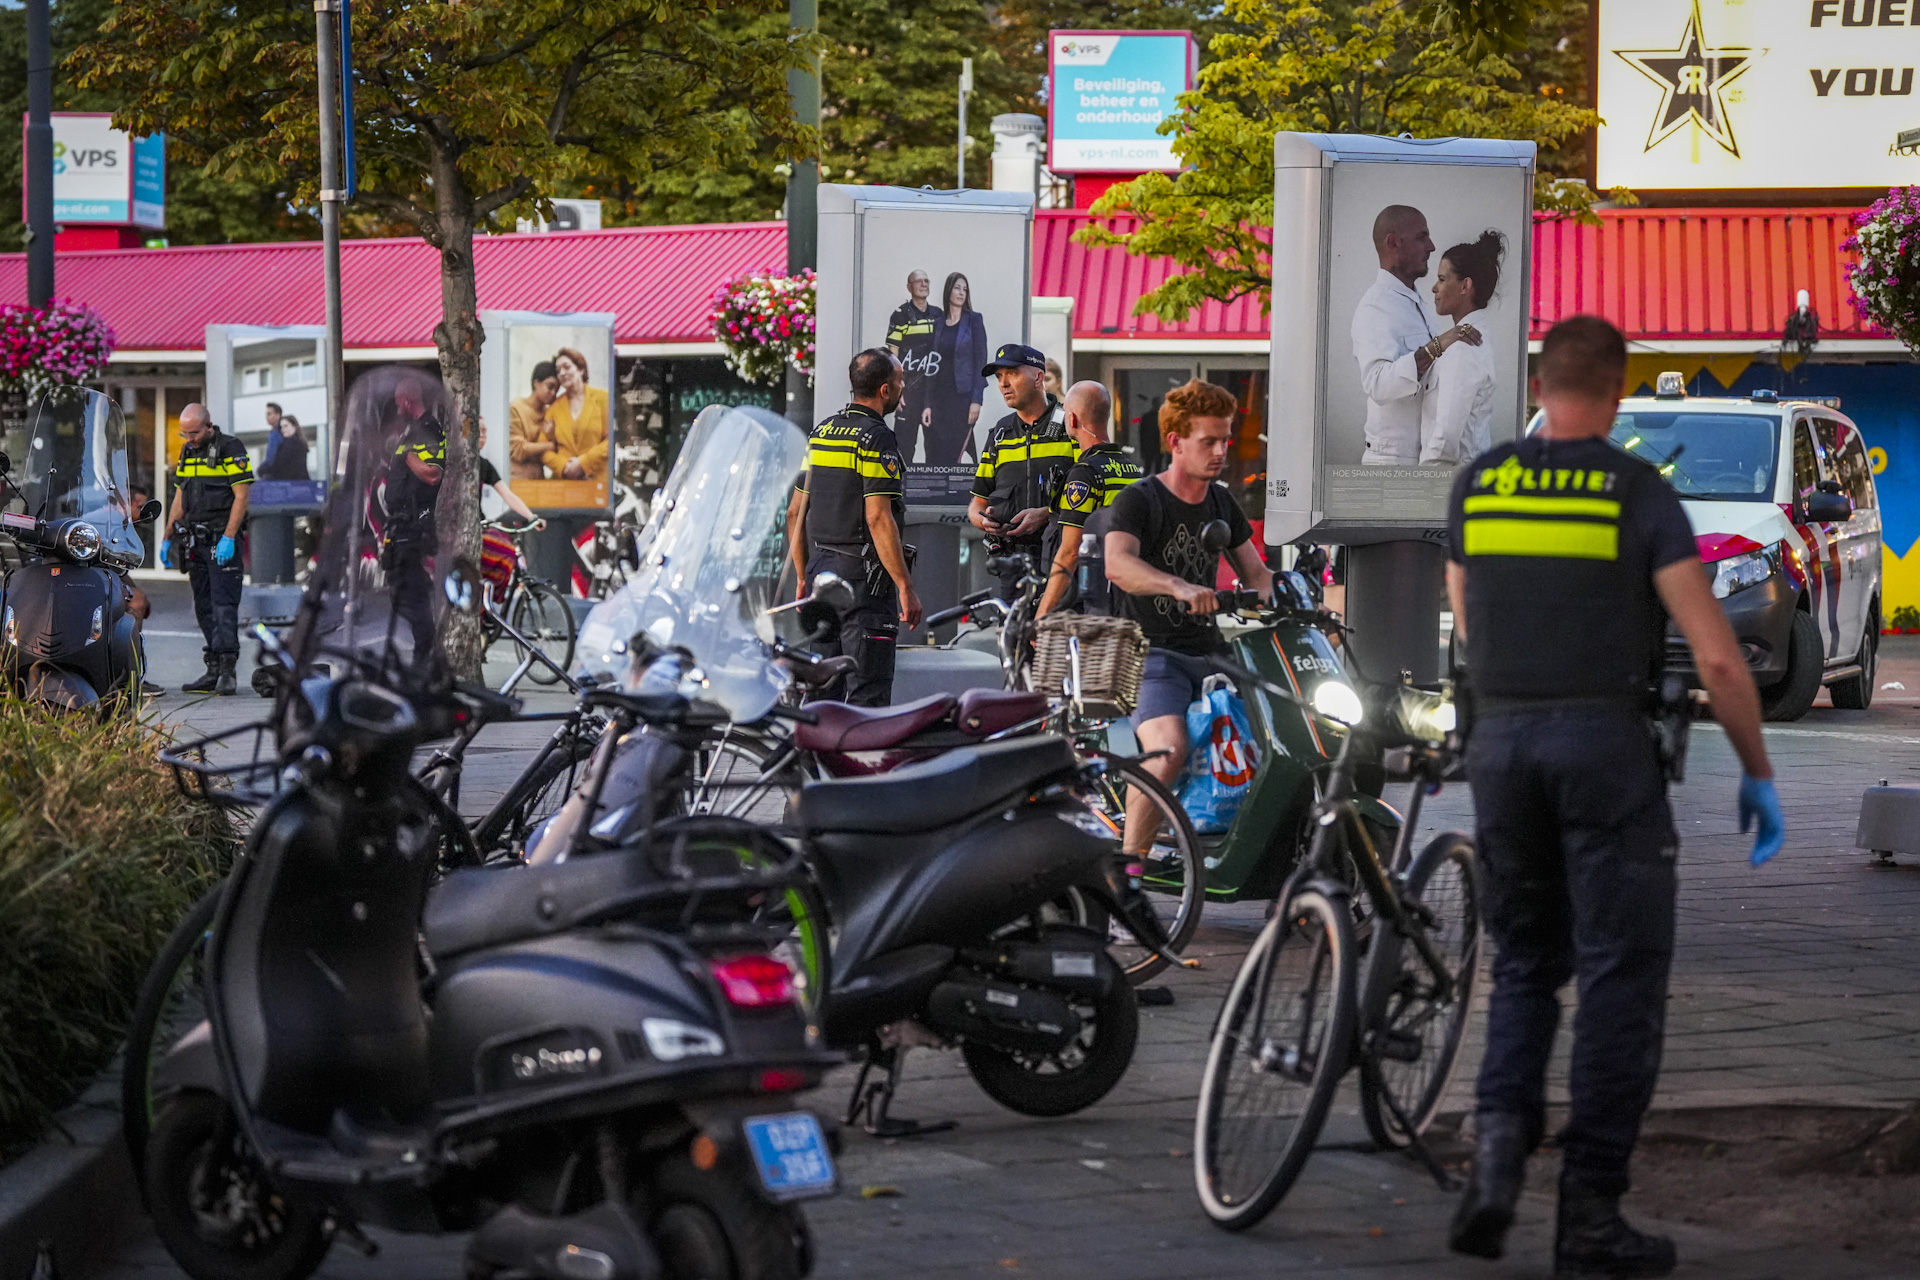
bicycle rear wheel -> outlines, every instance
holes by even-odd
[[[153,1071],[178,1040],[206,1017],[202,983],[203,952],[223,886],[216,886],[204,894],[172,932],[146,975],[129,1022],[121,1078],[123,1135],[135,1168],[141,1167],[159,1104],[153,1089]]]
[[[780,826],[786,821],[788,806],[806,777],[798,757],[782,750],[783,744],[730,731],[724,738],[700,746],[696,756],[695,781],[687,801],[688,812],[738,818],[761,825]],[[785,764],[774,763],[784,756]]]
[[[1169,941],[1168,949],[1178,954],[1196,932],[1204,905],[1207,875],[1202,844],[1182,806],[1167,787],[1137,762],[1112,760],[1097,792],[1102,814],[1118,836],[1124,831],[1128,795],[1144,794],[1159,821],[1158,832],[1143,862],[1142,887]],[[1162,971],[1167,963],[1137,943],[1124,928],[1111,928],[1108,949],[1134,985],[1140,985]]]
[[[1238,972],[1216,1024],[1205,1067],[1195,1125],[1194,1164],[1197,1193],[1209,1218],[1224,1229],[1243,1230],[1261,1221],[1289,1190],[1311,1153],[1349,1060],[1354,1022],[1353,948],[1344,901],[1316,885],[1300,890],[1265,926]]]
[[[1362,1074],[1362,1114],[1371,1137],[1381,1148],[1403,1148],[1428,1127],[1443,1102],[1471,1010],[1481,931],[1477,874],[1472,841],[1458,832],[1438,836],[1419,853],[1409,869],[1405,889],[1409,910],[1448,969],[1452,990],[1442,998],[1434,974],[1412,944],[1378,917],[1360,983],[1367,1069]],[[1395,1107],[1411,1126],[1411,1133],[1394,1115]]]
[[[508,622],[526,637],[561,669],[572,668],[577,636],[577,622],[566,598],[552,586],[536,578],[524,581],[512,601]],[[528,678],[539,684],[550,685],[558,681],[560,676],[537,662],[528,672]],[[516,643],[516,648],[524,657],[524,650]]]

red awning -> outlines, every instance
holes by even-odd
[[[1705,339],[1747,344],[1776,340],[1798,289],[1808,288],[1827,334],[1878,337],[1853,315],[1838,246],[1851,231],[1846,210],[1611,210],[1598,228],[1547,219],[1536,223],[1531,311],[1536,330],[1577,311],[1599,311],[1638,339]],[[784,264],[785,228],[778,222],[614,229],[596,232],[483,236],[475,248],[480,307],[488,309],[614,312],[621,343],[709,342],[708,301],[718,285],[743,272],[776,269]],[[58,293],[99,307],[113,325],[124,350],[199,350],[207,324],[321,324],[323,317],[320,245],[300,243],[63,253],[58,262]],[[1166,260],[1134,258],[1117,249],[1087,250],[1070,239],[1088,218],[1079,211],[1046,211],[1035,221],[1035,293],[1076,298],[1074,328],[1077,339],[1265,339],[1268,325],[1256,300],[1206,304],[1182,324],[1131,313],[1136,299],[1174,271]],[[441,306],[435,251],[417,239],[351,241],[342,247],[346,342],[352,349],[429,345]],[[24,255],[0,255],[0,297],[25,297]]]

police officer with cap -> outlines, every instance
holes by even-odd
[[[904,515],[902,479],[904,468],[894,432],[885,419],[900,403],[905,376],[900,361],[883,347],[857,353],[848,368],[852,402],[810,432],[807,463],[790,502],[787,520],[788,546],[802,597],[809,592],[815,575],[830,570],[853,586],[857,605],[842,618],[839,633],[816,645],[825,656],[851,655],[858,664],[850,676],[830,687],[823,696],[838,697],[856,705],[885,706],[891,701],[899,626],[918,626],[923,612],[911,579],[910,549],[901,541],[900,528]]]
[[[395,385],[392,399],[400,430],[394,454],[388,465],[384,497],[386,518],[383,530],[381,564],[389,579],[393,610],[408,624],[416,662],[433,651],[437,641],[433,620],[433,580],[426,563],[437,551],[437,502],[447,460],[446,427],[422,378],[408,374]]]
[[[1583,315],[1558,323],[1544,339],[1532,387],[1546,420],[1532,437],[1499,445],[1461,470],[1451,497],[1448,592],[1457,628],[1464,631],[1473,709],[1467,748],[1488,927],[1497,946],[1485,1054],[1477,1085],[1478,1151],[1449,1239],[1455,1252],[1499,1258],[1524,1181],[1525,1160],[1544,1137],[1545,1077],[1560,1014],[1557,991],[1571,979],[1579,981],[1554,1249],[1556,1275],[1665,1276],[1677,1265],[1672,1241],[1634,1230],[1619,1213],[1632,1152],[1658,1076],[1675,920],[1677,836],[1665,791],[1674,761],[1662,758],[1650,689],[1664,666],[1667,618],[1682,630],[1715,714],[1744,769],[1738,800],[1742,831],[1759,821],[1752,863],[1772,857],[1783,844],[1783,820],[1761,734],[1759,699],[1742,653],[1704,572],[1682,504],[1656,468],[1609,444],[1628,361],[1622,334],[1603,319]],[[1684,728],[1685,704],[1676,704],[1666,725]]]
[[[986,533],[989,552],[995,556],[1019,555],[1031,563],[1042,554],[1050,509],[1065,471],[1072,465],[1078,452],[1066,429],[1062,403],[1045,391],[1046,359],[1037,349],[1018,344],[1005,344],[981,373],[997,378],[1000,394],[1011,410],[993,428],[980,455],[968,513],[969,521]],[[1000,598],[1011,600],[1018,574],[1001,576]]]
[[[236,437],[219,431],[203,404],[191,403],[182,410],[178,425],[183,442],[175,472],[175,490],[165,538],[158,549],[163,566],[185,569],[193,596],[197,621],[205,639],[203,676],[182,685],[182,692],[232,696],[236,691],[235,670],[239,655],[238,610],[242,594],[242,563],[238,542],[244,528],[253,473],[246,448]]]

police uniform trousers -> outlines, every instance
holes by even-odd
[[[855,606],[843,615],[838,630],[814,647],[823,657],[848,656],[855,660],[855,670],[825,687],[818,696],[861,706],[885,706],[891,703],[899,625],[897,592],[890,578],[883,573],[869,575],[867,562],[857,555],[816,546],[807,567],[809,589],[816,574],[829,570],[846,580],[854,590]]]
[[[1566,1179],[1602,1194],[1626,1192],[1629,1160],[1659,1075],[1675,915],[1677,838],[1647,719],[1629,707],[1597,704],[1483,712],[1472,725],[1468,759],[1485,893],[1484,919],[1496,947],[1486,1049],[1476,1094],[1480,1112],[1519,1115],[1536,1135],[1544,1130],[1545,1076],[1560,1014],[1557,990],[1576,978],[1578,997],[1569,1079],[1570,1119],[1561,1137]]]
[[[215,550],[218,538],[190,538],[184,553],[185,565],[193,598],[197,622],[205,640],[208,654],[237,657],[240,651],[238,635],[238,612],[243,589],[242,539],[237,537],[234,557],[224,566],[215,563]]]
[[[396,543],[390,547],[388,555],[389,586],[393,610],[408,626],[416,657],[430,651],[436,643],[433,615],[433,583],[425,564],[429,553],[423,545],[416,543]]]

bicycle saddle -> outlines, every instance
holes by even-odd
[[[953,713],[957,700],[950,694],[936,694],[903,705],[868,709],[830,700],[806,704],[818,721],[796,725],[795,742],[804,750],[820,753],[839,753],[889,748],[947,719]]]

